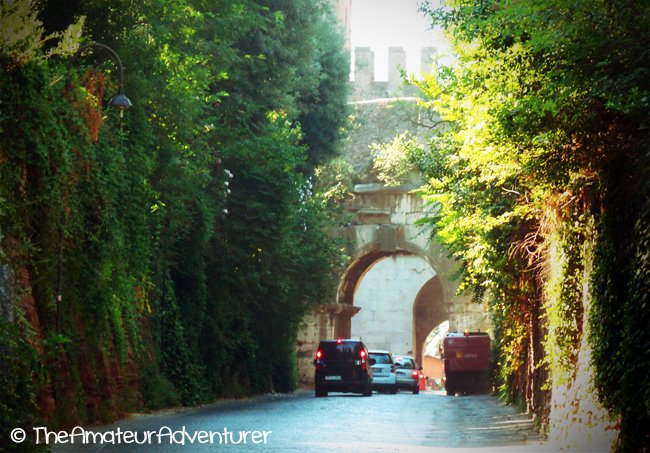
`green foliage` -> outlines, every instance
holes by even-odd
[[[313,304],[321,303],[333,289],[332,268],[340,262],[338,246],[325,233],[331,225],[331,208],[311,186],[313,168],[334,156],[347,110],[345,94],[349,67],[326,0],[204,1],[192,0],[146,2],[85,0],[62,5],[57,0],[41,1],[42,12],[32,11],[27,0],[2,5],[0,124],[0,256],[22,275],[17,293],[32,298],[44,354],[38,357],[39,379],[22,390],[20,402],[46,390],[55,394],[55,409],[43,415],[54,425],[107,421],[132,407],[139,390],[146,408],[206,402],[221,396],[296,388],[295,339],[299,321]],[[122,116],[103,105],[117,89],[117,66],[112,56],[94,47],[72,59],[48,58],[72,53],[82,41],[98,41],[117,51],[124,66],[124,91],[135,105]],[[128,375],[137,379],[125,389],[115,389],[115,381]],[[13,332],[15,342],[36,341],[23,332]],[[100,386],[114,398],[96,404]],[[6,388],[14,388],[32,375],[21,373]],[[16,417],[15,408],[3,408],[1,417]],[[33,406],[25,404],[23,414],[27,419]]]
[[[311,172],[314,167],[324,163],[338,154],[339,145],[344,134],[342,126],[343,120],[350,114],[347,102],[349,73],[349,54],[343,50],[343,35],[333,25],[337,20],[330,10],[328,2],[319,1],[317,2],[308,2],[309,8],[317,7],[320,15],[311,22],[312,29],[307,31],[312,38],[309,46],[313,48],[315,64],[310,65],[317,81],[313,86],[304,88],[299,97],[300,112],[298,119],[304,135],[302,142],[307,146],[307,172]]]
[[[224,253],[223,262],[210,264],[215,281],[229,297],[248,306],[248,314],[225,333],[224,345],[233,344],[232,354],[240,358],[238,373],[253,377],[252,385],[257,391],[284,388],[293,374],[286,366],[292,354],[298,323],[309,306],[321,301],[332,285],[330,268],[335,252],[323,229],[324,220],[316,205],[304,191],[305,181],[298,171],[303,162],[304,156],[297,131],[291,128],[285,117],[271,113],[264,134],[239,141],[238,146],[224,161],[233,174],[227,206],[228,214],[224,222],[220,239]],[[242,341],[241,337],[246,331],[237,325],[243,321],[250,331],[252,343]],[[231,218],[231,213],[236,213],[246,222],[239,222]],[[241,351],[242,345],[249,349]]]
[[[314,176],[314,190],[317,195],[326,205],[330,209],[342,209],[344,201],[348,199],[353,189],[354,182],[354,170],[347,160],[343,158],[339,158],[331,160],[327,163],[316,168]]]
[[[415,137],[407,131],[399,134],[390,142],[379,144],[375,143],[371,147],[373,155],[373,170],[380,181],[389,186],[402,184],[408,182],[408,178],[415,170],[412,161],[412,156],[419,154],[418,151],[419,145],[416,137]]]
[[[622,448],[636,450],[647,447],[650,440],[648,425],[650,418],[650,391],[646,377],[650,371],[650,341],[647,330],[650,314],[648,303],[650,272],[648,257],[648,247],[650,239],[650,205],[648,201],[650,193],[650,185],[645,175],[648,162],[648,154],[631,159],[619,160],[605,175],[616,189],[606,194],[605,201],[608,209],[601,222],[599,234],[602,239],[598,242],[594,259],[594,272],[592,278],[594,297],[599,303],[593,305],[591,315],[593,319],[591,341],[594,346],[595,378],[601,400],[615,413],[621,415],[621,435],[619,440]]]
[[[180,398],[176,389],[170,381],[153,366],[149,365],[142,370],[141,387],[142,398],[145,400],[145,407],[150,410],[158,410],[164,408],[178,406],[181,402]]]
[[[563,222],[560,227],[546,239],[550,242],[549,265],[560,267],[552,273],[546,283],[545,319],[548,331],[544,340],[545,362],[549,367],[551,375],[557,384],[568,385],[573,377],[582,330],[583,318],[583,299],[586,295],[583,290],[587,272],[583,264],[592,262],[591,253],[594,244],[586,239],[595,233],[592,226],[579,219],[574,219],[574,222],[568,221]]]
[[[0,435],[3,439],[9,439],[11,430],[21,428],[27,431],[39,421],[39,414],[35,396],[38,374],[38,354],[30,344],[24,339],[24,334],[20,332],[18,323],[12,323],[2,319],[0,323],[0,420],[1,424]],[[18,445],[6,442],[8,451],[37,451],[38,448],[28,436],[25,444]],[[23,319],[20,328],[30,328]],[[31,333],[26,335],[31,337]]]
[[[63,31],[57,31],[43,36],[44,31],[43,24],[38,18],[38,12],[30,1],[23,0],[21,1],[3,1],[0,5],[0,55],[8,60],[6,68],[10,70],[24,65],[34,60],[47,58],[57,55],[69,55],[77,49],[81,34],[84,21],[83,18],[73,24],[66,24],[67,28]],[[47,42],[56,40],[55,45],[48,48],[44,54],[40,52]]]
[[[625,384],[647,372],[648,332],[636,322],[647,321],[648,310],[638,299],[645,289],[639,278],[645,278],[642,246],[647,205],[636,201],[647,199],[646,179],[650,88],[647,75],[649,10],[646,4],[550,0],[531,2],[512,0],[503,2],[455,0],[440,8],[422,7],[450,33],[458,57],[454,65],[442,67],[419,83],[425,96],[422,106],[435,109],[447,126],[431,135],[429,149],[413,158],[429,179],[425,196],[439,208],[433,222],[437,236],[464,265],[464,288],[472,288],[479,297],[486,293],[491,301],[504,388],[524,393],[528,407],[542,416],[547,409],[540,394],[545,366],[560,381],[570,376],[582,331],[581,300],[586,273],[594,269],[592,326],[597,378],[601,399],[623,420],[620,440],[623,451],[648,447],[647,391]],[[541,326],[549,331],[544,342],[549,358],[541,363]],[[549,263],[559,269],[556,280],[546,281],[545,267]],[[541,301],[546,299],[544,327],[536,321],[543,314]]]

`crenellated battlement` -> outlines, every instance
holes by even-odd
[[[412,87],[405,86],[400,74],[399,68],[407,68],[407,54],[403,47],[388,47],[388,76],[386,81],[375,81],[375,55],[371,47],[355,47],[354,52],[354,80],[350,82],[351,86],[351,101],[357,101],[382,98],[408,96],[413,95],[414,91]],[[420,52],[420,72],[429,72],[432,68],[436,51],[435,47],[423,47]]]

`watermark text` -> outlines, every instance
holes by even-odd
[[[194,430],[187,430],[185,426],[174,429],[167,426],[163,426],[155,430],[136,431],[123,429],[119,427],[112,430],[100,431],[94,431],[78,426],[69,431],[54,431],[44,427],[32,427],[35,445],[78,444],[82,445],[91,444],[114,444],[160,445],[165,444],[184,445],[201,444],[224,445],[253,444],[262,444],[266,445],[272,432],[262,430],[232,431],[225,427],[220,431]],[[10,438],[15,443],[23,443],[27,438],[28,432],[21,428],[16,428],[11,431]]]

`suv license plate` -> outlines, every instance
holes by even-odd
[[[332,375],[330,376],[325,376],[325,380],[341,380],[341,376]]]

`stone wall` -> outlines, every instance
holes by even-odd
[[[355,48],[356,79],[350,82],[352,116],[351,129],[342,146],[342,153],[351,164],[360,183],[379,182],[372,170],[372,157],[371,145],[391,142],[397,135],[407,132],[414,136],[423,146],[426,136],[437,118],[429,118],[429,113],[416,105],[417,88],[404,84],[397,68],[406,64],[406,54],[403,48],[395,47],[389,49],[388,81],[375,81],[374,76],[375,59],[373,51],[369,48]],[[424,48],[421,53],[422,66],[426,68],[431,67],[435,52],[435,48]],[[409,182],[419,182],[414,179]]]
[[[415,96],[416,91],[414,87],[406,85],[402,79],[399,68],[406,69],[407,53],[402,47],[389,47],[388,52],[388,74],[387,81],[381,81],[375,80],[375,53],[370,47],[356,47],[354,51],[354,79],[351,83],[351,102],[361,102],[376,99],[407,97]],[[436,49],[432,47],[423,47],[420,52],[421,72],[430,72],[433,67]]]
[[[594,384],[594,370],[591,362],[592,348],[588,341],[591,305],[589,285],[590,272],[588,263],[583,275],[582,304],[583,314],[581,339],[577,355],[577,360],[567,382],[562,382],[556,376],[552,376],[549,421],[549,443],[558,450],[579,451],[612,451],[618,432],[616,420],[612,420],[607,411],[599,402]],[[549,280],[554,279],[556,275],[562,275],[562,263],[558,256],[558,246],[554,242],[551,247],[550,270]],[[558,303],[551,299],[548,304]]]

